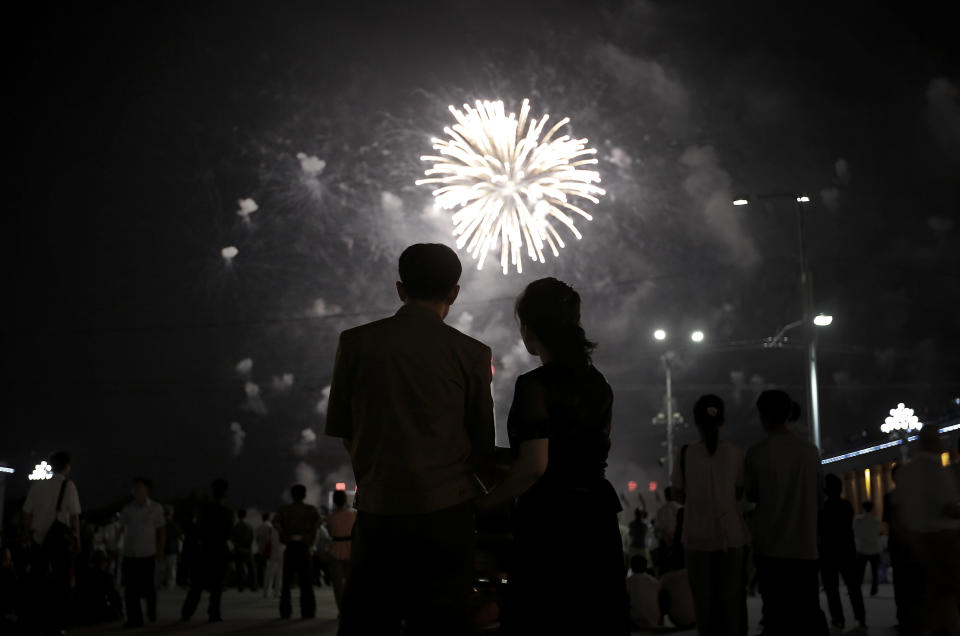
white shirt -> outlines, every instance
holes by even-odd
[[[68,481],[65,490],[59,514],[56,510],[60,490],[65,478],[60,474],[55,474],[52,479],[34,482],[29,490],[27,498],[24,504],[23,511],[32,515],[32,525],[34,540],[37,544],[42,544],[55,519],[69,525],[71,516],[81,514],[81,509],[77,489],[73,481]]]
[[[273,531],[273,527],[269,520],[261,523],[255,530],[254,539],[257,553],[263,554]]]
[[[142,506],[135,501],[126,505],[121,511],[119,521],[125,530],[123,546],[123,557],[141,558],[156,556],[157,544],[156,530],[165,525],[165,518],[162,506],[158,503],[148,499]]]
[[[665,611],[666,615],[675,626],[686,626],[694,624],[696,620],[691,589],[687,569],[669,571],[661,578],[661,588],[666,596]]]
[[[813,560],[818,559],[817,536],[817,523],[823,488],[823,479],[819,452],[815,446],[787,431],[779,431],[767,435],[765,439],[747,450],[745,461],[745,488],[747,499],[756,503],[753,544],[758,556]]]
[[[943,514],[943,507],[958,500],[957,487],[951,474],[941,464],[940,455],[928,452],[921,452],[898,471],[896,482],[896,488],[893,492],[893,502],[897,509],[897,513],[911,532],[927,533],[960,528],[960,520],[950,519]]]
[[[749,534],[740,511],[736,490],[743,487],[743,454],[737,447],[724,441],[720,441],[712,457],[703,441],[687,446],[685,459],[674,463],[672,483],[683,489],[686,496],[682,542],[688,549],[710,551],[741,547],[749,543]]]
[[[660,625],[659,593],[660,585],[656,578],[647,573],[638,574],[634,573],[626,579],[626,584],[630,602],[630,618],[639,626],[650,627]]]
[[[871,513],[864,513],[856,516],[853,522],[853,526],[856,548],[857,553],[865,555],[876,555],[882,553],[881,538],[881,522]]]

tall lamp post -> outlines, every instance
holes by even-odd
[[[673,474],[673,433],[674,419],[672,397],[672,364],[675,357],[674,351],[668,350],[662,354],[660,358],[665,374],[666,406],[666,426],[667,448],[666,457],[668,480]],[[656,341],[665,342],[669,336],[663,328],[654,330],[653,336]],[[690,340],[695,343],[702,343],[705,337],[703,331],[697,330],[690,333]]]
[[[813,313],[813,282],[807,256],[807,243],[804,205],[810,203],[810,197],[802,193],[770,193],[738,198],[732,201],[733,206],[744,206],[750,204],[751,198],[762,199],[790,199],[794,201],[797,217],[801,271],[800,272],[800,285],[803,320],[799,323],[805,327],[807,339],[807,404],[810,415],[812,441],[820,450],[821,444],[819,413],[819,402],[817,384],[816,332],[811,321]]]

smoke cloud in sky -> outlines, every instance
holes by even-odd
[[[230,424],[231,438],[231,452],[234,457],[238,457],[241,453],[243,449],[246,433],[239,422],[233,422]]]
[[[246,397],[245,408],[260,415],[267,415],[267,407],[260,394],[260,388],[256,383],[249,381],[244,384],[244,392]]]
[[[271,385],[274,392],[281,393],[285,393],[290,391],[294,384],[294,375],[291,373],[284,373],[283,375],[272,377]]]
[[[238,376],[242,378],[248,378],[252,370],[253,362],[251,358],[244,358],[235,365],[235,370]]]
[[[251,198],[238,199],[239,208],[237,211],[237,215],[245,219],[246,219],[260,208],[259,207],[255,200]]]
[[[300,431],[300,435],[293,448],[295,454],[299,457],[303,457],[315,451],[317,443],[317,435],[312,428],[305,428]]]
[[[322,389],[321,393],[321,397],[316,406],[316,412],[323,416],[326,416],[329,399],[330,395],[331,387],[332,386],[328,385]]]
[[[318,479],[316,471],[311,465],[304,461],[299,461],[294,469],[295,483],[304,485],[306,489],[306,503],[317,506],[321,506],[322,485]],[[289,499],[289,493],[284,493],[285,498]]]

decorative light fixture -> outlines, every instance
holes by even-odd
[[[915,414],[913,409],[907,408],[904,403],[899,403],[897,408],[889,410],[891,416],[885,417],[885,422],[881,427],[882,433],[889,433],[900,430],[907,431],[921,430],[923,425]]]
[[[653,335],[656,340],[661,341],[665,340],[667,336],[666,331],[662,329],[658,329],[654,331]]]
[[[40,464],[36,465],[32,473],[28,477],[29,480],[34,481],[39,481],[52,479],[53,475],[52,467],[45,461],[41,461]]]

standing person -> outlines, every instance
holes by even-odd
[[[280,605],[280,616],[285,619],[292,615],[291,590],[293,579],[297,577],[300,593],[301,618],[314,618],[316,611],[316,602],[313,588],[312,557],[310,549],[315,541],[319,522],[319,514],[315,506],[304,503],[307,488],[299,483],[290,488],[292,503],[281,507],[275,515],[274,524],[285,547],[284,553]]]
[[[893,524],[907,560],[915,564],[916,570],[912,577],[915,588],[907,592],[903,625],[908,633],[923,636],[934,633],[960,634],[960,612],[958,608],[958,591],[960,587],[960,550],[957,537],[960,532],[960,495],[949,471],[940,464],[941,443],[935,426],[921,428],[919,435],[919,452],[899,471],[896,489],[893,494]]]
[[[475,522],[472,501],[481,492],[475,472],[490,465],[494,447],[491,349],[443,323],[459,293],[460,262],[454,250],[439,244],[415,244],[400,255],[397,292],[404,306],[392,317],[342,332],[340,337],[328,406],[326,434],[342,438],[351,457],[358,486],[357,515],[351,551],[351,573],[343,594],[341,635],[395,632],[405,618],[408,634],[436,633],[451,636],[470,632],[469,599],[472,589]]]
[[[753,542],[763,605],[765,633],[775,636],[783,634],[810,636],[826,635],[829,630],[819,600],[817,526],[823,486],[819,452],[815,446],[789,432],[785,426],[793,408],[793,401],[784,391],[767,389],[756,400],[760,421],[767,437],[746,452],[744,481],[747,500],[756,504]]]
[[[204,589],[209,590],[208,617],[209,622],[222,622],[221,609],[221,600],[224,575],[229,561],[229,549],[228,544],[233,524],[233,512],[225,505],[228,488],[228,481],[218,478],[211,483],[211,500],[201,510],[197,526],[198,553],[191,569],[190,586],[181,611],[182,621],[188,622],[196,610]]]
[[[351,537],[357,513],[353,510],[347,507],[347,493],[342,490],[336,490],[333,494],[334,509],[327,520],[327,526],[331,535],[332,543],[330,550],[330,569],[335,599],[339,611],[341,607],[343,590],[350,571]]]
[[[146,599],[148,621],[156,622],[157,593],[156,588],[156,572],[157,562],[163,559],[165,543],[165,517],[162,506],[149,498],[150,482],[146,477],[136,477],[132,483],[133,500],[120,511],[119,521],[124,533],[122,566],[126,615],[125,628],[143,627],[144,621],[140,599]]]
[[[677,515],[679,507],[675,500],[675,494],[672,487],[668,486],[664,490],[664,503],[658,510],[654,519],[654,530],[658,545],[655,566],[661,574],[669,569],[669,559],[675,540],[680,539],[676,535]]]
[[[629,633],[629,603],[625,583],[625,567],[617,515],[622,508],[616,492],[605,476],[612,420],[613,392],[603,376],[592,364],[590,354],[596,345],[588,340],[580,323],[580,297],[570,286],[554,278],[544,278],[529,284],[515,305],[522,339],[529,353],[540,358],[542,366],[518,378],[508,420],[508,431],[514,462],[502,483],[482,501],[488,506],[517,497],[514,533],[516,557],[504,622],[509,634],[587,633],[608,635]],[[576,537],[577,549],[570,550],[570,537]]]
[[[700,435],[700,442],[682,447],[679,460],[675,462],[672,483],[677,497],[686,502],[682,540],[697,620],[698,634],[735,636],[746,633],[744,565],[744,550],[749,536],[738,505],[743,493],[743,453],[739,448],[719,438],[719,431],[725,420],[725,408],[722,399],[714,395],[703,395],[694,405],[694,420]]]
[[[261,523],[256,529],[254,535],[255,552],[254,557],[256,568],[256,584],[261,587],[264,585],[266,565],[269,557],[268,547],[273,530],[269,513],[263,513]]]
[[[242,592],[246,583],[254,592],[257,588],[253,560],[253,549],[254,533],[253,529],[246,521],[247,509],[238,509],[237,514],[237,520],[231,532],[231,541],[233,545],[235,570],[238,591]]]
[[[856,516],[853,522],[853,527],[857,558],[857,581],[862,585],[867,563],[871,566],[871,586],[870,595],[875,596],[878,592],[878,573],[880,557],[882,550],[881,542],[882,526],[881,522],[873,513],[873,502],[868,500],[862,503],[862,513]]]
[[[825,476],[825,491],[826,497],[819,519],[819,548],[821,580],[827,597],[832,626],[841,630],[845,629],[845,620],[839,590],[840,577],[842,578],[850,598],[854,616],[861,628],[866,628],[864,603],[862,593],[861,582],[856,574],[856,549],[853,528],[853,508],[849,501],[841,498],[842,484],[840,478],[833,474]]]
[[[284,547],[280,540],[279,534],[276,528],[273,524],[268,522],[269,533],[269,537],[264,546],[263,553],[266,557],[265,564],[263,587],[263,597],[266,598],[272,594],[273,598],[277,598],[280,592],[283,561]]]
[[[164,507],[165,519],[164,547],[163,552],[164,557],[160,584],[167,589],[173,589],[176,585],[178,564],[182,534],[180,527],[174,516],[174,508],[168,505]]]
[[[70,455],[62,450],[52,454],[48,461],[54,476],[50,479],[35,481],[31,486],[23,507],[25,531],[30,539],[30,554],[32,583],[30,596],[32,624],[46,631],[61,631],[66,625],[70,599],[72,559],[80,551],[80,503],[76,484],[70,479],[71,465]]]

